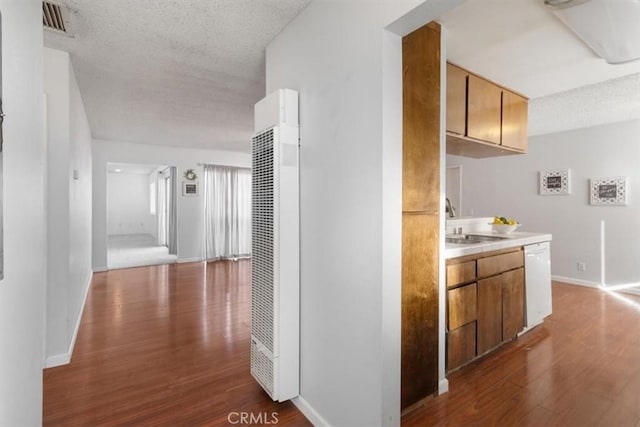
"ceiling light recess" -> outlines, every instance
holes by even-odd
[[[544,0],[545,3],[560,20],[597,54],[611,64],[617,64],[640,59],[640,2],[633,0]]]

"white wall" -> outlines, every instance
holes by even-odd
[[[91,274],[90,256],[91,240],[91,135],[85,111],[68,53],[52,49],[45,48],[44,67],[45,88],[47,107],[47,222],[48,232],[47,315],[47,331],[46,346],[47,366],[53,366],[69,362]],[[73,179],[74,170],[78,171],[78,180]]]
[[[93,271],[107,270],[107,163],[161,164],[177,167],[178,177],[177,223],[178,245],[178,261],[198,261],[204,259],[203,246],[204,232],[203,213],[204,209],[202,193],[197,197],[182,197],[182,178],[186,169],[194,169],[198,177],[198,182],[202,184],[203,168],[196,163],[202,163],[244,167],[251,167],[250,154],[237,152],[193,149],[101,140],[94,140],[92,145],[93,152]]]
[[[400,39],[382,29],[415,6],[419,1],[375,2],[353,1],[347,2],[317,1],[310,4],[267,48],[267,94],[282,87],[300,91],[301,243],[301,389],[296,404],[317,424],[361,426],[378,425],[400,425],[400,295],[402,114],[401,51]],[[421,6],[421,18],[404,21],[396,27],[421,26],[438,15],[424,18],[434,10]],[[454,2],[427,1],[425,5],[438,4],[439,8],[453,7]]]
[[[45,151],[43,123],[43,75],[41,2],[34,0],[0,0],[0,12],[2,16],[2,86],[4,111],[7,115],[4,124],[4,231],[5,277],[0,284],[0,426],[35,426],[42,424],[42,369],[44,358],[44,327],[46,270],[45,179]]]
[[[108,203],[108,226],[107,235],[138,234],[149,234],[155,237],[157,233],[156,216],[150,214],[150,176],[145,174],[125,173],[108,173],[107,183]]]
[[[551,274],[593,284],[600,283],[600,220],[606,221],[606,284],[618,284],[640,281],[640,265],[634,256],[640,252],[640,165],[640,146],[637,141],[640,130],[640,121],[632,121],[539,136],[529,138],[529,154],[479,160],[448,156],[448,164],[462,164],[463,214],[467,214],[471,208],[476,216],[504,215],[516,218],[523,224],[522,230],[553,233]],[[589,205],[588,178],[628,176],[629,203],[626,207]],[[538,171],[571,168],[571,196],[539,196],[538,191]],[[576,271],[578,261],[588,264],[585,272]]]

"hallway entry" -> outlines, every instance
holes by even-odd
[[[164,165],[151,165],[116,163],[109,163],[107,181],[107,266],[109,270],[150,265],[173,263],[177,261],[177,241],[176,216],[177,180],[175,168]]]

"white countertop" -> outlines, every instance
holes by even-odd
[[[544,242],[552,240],[552,235],[543,233],[519,232],[514,232],[507,234],[499,234],[488,231],[484,232],[476,231],[468,234],[507,237],[505,239],[487,242],[468,244],[463,244],[445,243],[445,258],[448,259],[468,255],[504,249],[512,247],[521,246]],[[455,238],[455,235],[450,236]]]

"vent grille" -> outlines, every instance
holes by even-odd
[[[253,137],[252,164],[252,292],[252,335],[273,354],[274,316],[274,174],[274,130],[270,129]]]
[[[274,395],[274,383],[273,362],[262,350],[261,352],[259,346],[252,338],[251,343],[251,371],[254,376],[266,390],[272,398]]]
[[[43,24],[44,28],[55,32],[62,33],[66,35],[70,35],[70,30],[68,9],[58,4],[50,2],[42,2],[43,16]]]

